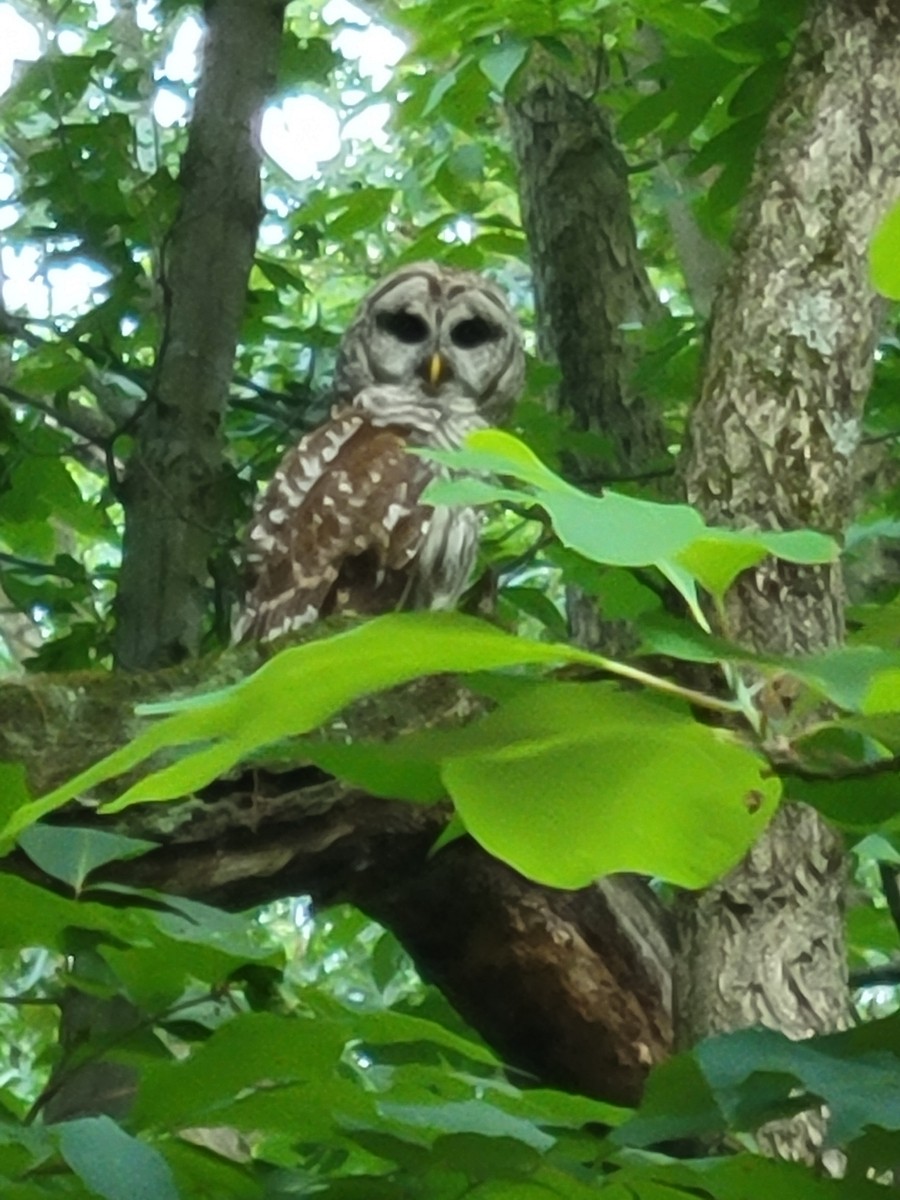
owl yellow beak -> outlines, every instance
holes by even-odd
[[[452,376],[452,371],[446,359],[440,353],[436,352],[431,355],[426,364],[426,379],[431,388],[436,388]]]

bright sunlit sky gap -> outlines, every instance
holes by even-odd
[[[385,146],[389,105],[371,104],[341,126],[340,114],[316,94],[296,94],[268,107],[263,116],[261,138],[264,151],[292,180],[301,181],[315,177],[321,165],[335,159],[347,142]],[[34,318],[82,313],[96,301],[95,291],[106,281],[106,275],[83,261],[41,272],[38,247],[26,247],[18,251],[7,245],[0,249],[4,304],[12,311],[25,311]],[[328,0],[321,13],[327,25],[345,21],[364,28],[343,28],[336,34],[333,45],[346,59],[356,60],[359,72],[369,78],[375,91],[384,87],[406,47],[392,32],[371,22],[367,15],[347,0]],[[167,80],[181,85],[193,83],[197,77],[202,26],[191,14],[180,23],[158,76],[160,82],[152,103],[153,118],[164,128],[188,120],[188,107],[181,93],[165,86]],[[18,62],[35,60],[41,53],[41,35],[10,3],[0,2],[0,95],[10,87]],[[0,156],[0,232],[18,218],[13,203],[15,182]],[[62,29],[56,39],[63,53],[78,53],[84,39],[75,29]],[[113,0],[95,0],[97,22],[104,25],[117,15]],[[154,20],[149,0],[138,3],[138,23],[145,28],[152,28]],[[349,107],[359,96],[350,92],[343,97]]]

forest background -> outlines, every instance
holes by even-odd
[[[865,1197],[889,1190],[900,1152],[897,815],[900,778],[896,446],[900,425],[896,310],[900,284],[900,7],[896,0],[559,2],[435,0],[365,5],[210,0],[205,4],[24,0],[0,6],[4,50],[22,48],[1,99],[0,631],[8,675],[0,686],[0,970],[0,1182],[5,1197],[575,1197]],[[481,582],[462,614],[396,614],[323,630],[275,656],[228,647],[229,617],[240,591],[239,543],[255,495],[285,448],[326,413],[335,346],[364,290],[394,266],[426,257],[490,272],[509,292],[526,328],[529,380],[508,432],[484,435],[457,456],[443,499],[487,505]]]

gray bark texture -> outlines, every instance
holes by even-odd
[[[854,453],[859,441],[863,405],[870,385],[880,308],[868,281],[867,246],[880,218],[897,196],[900,171],[900,6],[895,0],[818,0],[801,31],[783,94],[773,110],[734,239],[733,254],[714,306],[701,394],[692,417],[685,473],[689,498],[714,522],[787,530],[810,525],[839,535],[853,513]],[[678,911],[676,998],[679,1042],[688,1044],[714,1031],[763,1024],[797,1039],[843,1027],[851,1020],[842,914],[844,863],[839,841],[816,814],[797,805],[785,808],[741,866],[702,896],[683,896]],[[769,560],[740,579],[726,616],[727,634],[760,649],[785,653],[822,650],[838,642],[843,635],[843,590],[839,567],[803,567]],[[820,1156],[815,1119],[786,1124],[761,1138],[773,1152],[805,1160]],[[765,694],[769,717],[785,713],[791,697]]]
[[[565,67],[537,46],[507,109],[518,173],[523,222],[529,243],[541,354],[560,367],[559,409],[573,416],[576,427],[601,433],[610,443],[611,476],[642,472],[665,463],[667,438],[661,412],[635,391],[632,379],[637,350],[625,327],[651,323],[664,312],[646,273],[633,224],[626,164],[597,95],[605,63],[600,49],[569,40],[570,60]],[[555,979],[545,971],[522,978],[532,999],[531,1017],[541,1009],[542,1032],[535,1028],[532,1039],[542,1044],[556,1037],[564,1085],[578,1088],[582,1073],[607,1080],[606,1096],[640,1096],[633,1089],[641,1061],[658,1061],[669,1053],[671,976],[665,914],[643,879],[623,878],[601,882],[602,904],[597,904],[586,940],[548,929],[554,943],[567,948]],[[566,598],[573,640],[612,653],[631,643],[628,631],[604,619],[595,599],[572,588]],[[595,1007],[585,1007],[577,1039],[557,1039],[551,1013],[579,976],[608,1018],[597,1024]],[[653,988],[636,984],[633,946],[643,946],[642,972],[652,965]],[[500,938],[494,943],[498,965],[510,961]],[[513,1009],[522,1010],[523,1000],[509,987]],[[521,927],[533,926],[538,914],[533,908]],[[628,899],[626,904],[610,902],[613,895]],[[638,1009],[632,1005],[635,996],[644,997]]]
[[[852,516],[856,451],[860,438],[862,409],[870,386],[881,307],[868,282],[868,246],[877,224],[898,194],[900,175],[900,6],[893,0],[869,3],[853,0],[819,1],[802,31],[784,91],[773,112],[734,239],[733,255],[714,307],[701,394],[692,417],[685,473],[688,495],[714,522],[785,530],[811,526],[839,534]],[[838,568],[808,568],[772,561],[736,588],[729,633],[762,648],[788,653],[817,649],[841,639],[843,591]]]
[[[610,442],[611,476],[644,471],[666,460],[666,438],[662,414],[635,392],[632,383],[636,347],[629,342],[625,326],[652,322],[664,311],[650,283],[636,241],[625,160],[614,139],[609,118],[597,101],[599,49],[571,42],[571,64],[566,67],[536,47],[513,100],[507,108],[518,172],[523,224],[528,238],[535,293],[539,347],[546,360],[558,363],[560,374],[558,408],[573,415],[576,427],[599,433]],[[620,623],[605,621],[595,599],[572,587],[566,592],[569,627],[574,642],[589,647],[603,647],[606,653],[623,653],[632,648],[632,634]]]
[[[261,212],[259,124],[265,99],[273,91],[286,0],[207,0],[204,8],[207,26],[202,71],[180,176],[181,204],[164,250],[162,271],[163,323],[153,382],[137,418],[135,443],[121,491],[126,520],[116,609],[115,657],[118,666],[130,672],[178,663],[198,653],[207,609],[208,559],[216,538],[222,475],[222,426]],[[135,1084],[132,1071],[98,1060],[77,1065],[81,1045],[106,1036],[112,1027],[127,1032],[139,1015],[123,998],[102,999],[73,992],[63,1006],[60,1027],[61,1058],[41,1103],[45,1120],[56,1121],[96,1111],[120,1116],[130,1104]],[[76,957],[74,970],[88,977],[103,969],[98,956],[88,951]]]
[[[208,559],[216,538],[222,476],[222,425],[261,211],[258,128],[264,101],[274,87],[285,0],[207,0],[204,62],[180,178],[183,200],[164,253],[162,282],[164,299],[163,330],[153,384],[139,417],[135,444],[122,489],[126,523],[117,608],[116,657],[119,666],[129,670],[171,665],[197,653],[208,607]]]
[[[666,451],[661,418],[630,386],[635,349],[627,343],[626,325],[651,321],[663,312],[641,261],[632,220],[625,161],[614,140],[608,118],[596,100],[596,55],[580,54],[588,60],[582,70],[566,69],[536,47],[516,96],[508,106],[524,225],[530,248],[542,355],[560,365],[560,408],[574,414],[577,427],[598,432],[611,440],[616,467],[621,471],[642,469]]]

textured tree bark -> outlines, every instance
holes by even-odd
[[[878,220],[897,194],[900,166],[900,5],[894,0],[818,0],[800,34],[783,94],[773,110],[735,237],[731,261],[714,307],[701,395],[691,420],[686,475],[689,498],[716,522],[779,529],[812,526],[839,534],[852,513],[854,457],[877,337],[879,305],[868,283],[867,249]],[[690,1042],[710,1032],[758,1023],[798,1038],[842,1027],[850,1016],[842,916],[843,860],[839,842],[817,815],[798,806],[786,808],[744,863],[705,895],[681,898],[676,990],[680,1041]],[[770,560],[739,581],[727,612],[727,633],[760,649],[787,653],[826,649],[843,635],[843,591],[839,566],[805,567]],[[769,1148],[789,1157],[816,1158],[818,1132],[802,1121],[767,1134]]]
[[[636,393],[631,377],[636,363],[636,346],[629,342],[625,326],[651,323],[663,313],[638,251],[625,163],[604,109],[597,104],[599,49],[572,42],[570,63],[565,66],[536,47],[508,111],[534,283],[540,353],[560,366],[559,408],[574,415],[576,427],[600,433],[610,444],[611,475],[638,473],[665,461],[667,441],[662,414]],[[515,1060],[528,1062],[528,1045],[557,1045],[556,1078],[564,1085],[632,1104],[641,1096],[646,1063],[661,1061],[671,1048],[671,963],[661,907],[643,880],[625,877],[607,881],[571,904],[582,911],[581,933],[558,932],[559,914],[546,913],[527,899],[510,904],[511,881],[499,874],[495,893],[482,893],[480,904],[497,907],[490,942],[482,943],[481,954],[491,949],[496,977],[520,978],[526,993],[505,985],[510,1033],[503,1037],[503,1013],[481,1016]],[[572,587],[568,595],[569,625],[575,642],[609,650],[629,635],[603,619],[595,599]],[[522,945],[541,940],[522,934],[542,921],[562,953],[545,962],[522,955]],[[638,984],[633,957],[635,943],[655,966],[654,985]],[[446,955],[438,955],[437,975],[464,1014],[469,1003],[443,969]],[[584,1014],[561,1030],[553,1014],[556,1009]]]
[[[800,38],[784,93],[772,114],[734,240],[733,257],[714,308],[701,395],[692,418],[685,474],[689,496],[715,522],[780,529],[813,526],[840,534],[853,510],[854,453],[859,443],[862,408],[870,386],[880,307],[868,281],[868,246],[875,227],[898,192],[900,96],[900,6],[894,0],[877,3],[833,0],[817,4]],[[839,639],[844,629],[839,568],[797,568],[775,561],[736,588],[730,631],[755,645],[787,653],[819,648]]]
[[[625,160],[616,143],[608,116],[597,100],[598,68],[605,66],[599,49],[572,41],[567,66],[535,46],[516,95],[507,106],[518,173],[523,222],[529,243],[541,354],[560,368],[559,408],[572,414],[577,428],[595,431],[610,441],[611,475],[637,473],[665,462],[667,441],[661,413],[636,392],[632,383],[636,346],[629,342],[625,327],[651,323],[664,312],[648,278],[637,244]],[[555,963],[556,976],[518,964],[530,1006],[509,987],[513,1029],[529,1031],[526,1037],[514,1032],[510,1052],[522,1059],[520,1042],[557,1041],[562,1084],[579,1088],[587,1078],[596,1096],[596,1077],[607,1079],[605,1097],[635,1103],[645,1080],[639,1064],[660,1061],[671,1047],[669,953],[662,927],[664,913],[644,880],[624,877],[604,881],[596,892],[606,900],[615,892],[624,902],[598,905],[585,955],[583,938],[558,937],[569,952]],[[604,620],[595,599],[572,587],[566,596],[570,630],[575,642],[615,652],[631,640],[620,624]],[[512,923],[503,916],[509,889],[501,887],[491,898],[500,912],[490,944],[500,972],[509,973],[520,952],[518,940],[503,933]],[[576,977],[600,1005],[580,1003],[585,1016],[576,1036],[559,1039],[553,1009],[572,1010],[563,999]],[[635,984],[634,962],[618,948],[636,941],[657,966],[655,989]],[[534,928],[538,912],[526,903],[514,909],[516,930]],[[542,1025],[529,1029],[529,1021],[539,1014]],[[638,1010],[645,1025],[635,1024]],[[465,997],[457,1005],[466,1012]]]
[[[663,311],[642,265],[632,219],[625,161],[614,140],[609,121],[596,99],[596,55],[580,70],[566,70],[536,47],[517,96],[507,106],[518,168],[523,222],[529,240],[542,354],[561,367],[560,406],[574,414],[577,425],[610,438],[615,466],[622,471],[641,469],[666,451],[661,418],[630,386],[635,351],[628,345],[625,325],[651,321]]]
[[[222,463],[221,429],[260,216],[258,128],[263,104],[274,85],[285,0],[206,0],[205,13],[208,25],[203,68],[181,174],[182,201],[163,260],[164,322],[153,385],[139,418],[136,443],[123,486],[126,523],[118,600],[115,651],[118,664],[126,669],[143,669],[176,663],[198,652],[206,612],[207,560],[216,536]]]
[[[607,877],[593,887],[570,893],[541,887],[522,877],[466,839],[447,848],[434,859],[410,863],[395,886],[355,889],[350,898],[393,931],[407,947],[413,947],[422,974],[438,985],[457,1010],[510,1063],[524,1069],[543,1082],[619,1104],[638,1104],[649,1069],[670,1055],[672,1043],[670,1007],[671,955],[665,936],[662,907],[640,878]]]
[[[610,441],[610,477],[644,471],[666,461],[666,435],[661,413],[633,390],[635,346],[629,343],[625,326],[653,322],[663,311],[649,280],[636,242],[625,160],[616,144],[607,114],[597,102],[599,49],[570,42],[571,62],[565,67],[536,46],[514,99],[507,106],[518,173],[523,222],[528,238],[535,291],[539,346],[543,357],[560,365],[559,408],[572,414],[577,428],[594,431]],[[571,637],[579,644],[618,653],[630,647],[630,634],[620,626],[603,620],[595,599],[569,588],[567,605]]]
[[[125,523],[114,648],[117,665],[127,671],[175,664],[198,653],[207,609],[207,560],[216,536],[222,468],[221,430],[261,211],[258,131],[263,104],[273,88],[286,0],[205,0],[207,27],[203,66],[181,172],[182,202],[163,254],[163,329],[152,386],[138,417],[135,445],[122,487]],[[120,1115],[129,1106],[134,1087],[133,1073],[99,1061],[68,1069],[81,1044],[134,1024],[139,1014],[122,998],[104,1000],[74,992],[62,1010],[60,1036],[63,1056],[45,1097],[44,1119],[59,1120],[94,1111]],[[75,970],[89,977],[104,969],[100,956],[87,951],[76,957]]]

